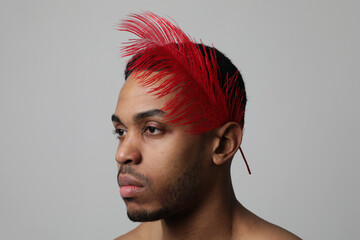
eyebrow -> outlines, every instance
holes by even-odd
[[[111,117],[112,122],[121,123],[120,118],[119,120],[119,116],[118,118],[114,113]]]
[[[138,122],[143,119],[148,117],[155,116],[161,116],[165,114],[165,112],[159,109],[152,109],[150,110],[138,113],[133,117],[133,120],[136,122]],[[121,123],[122,123],[119,117],[114,114],[113,114],[111,118],[112,122]]]
[[[165,112],[159,109],[154,109],[150,110],[142,112],[136,114],[133,119],[135,120],[133,121],[139,121],[145,118],[153,116],[161,116],[165,114]]]

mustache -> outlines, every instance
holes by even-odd
[[[119,179],[120,174],[127,174],[133,177],[138,181],[148,187],[150,186],[148,178],[144,175],[135,171],[131,166],[132,165],[121,165],[121,166],[118,172],[117,177],[117,181],[119,186],[120,186]]]

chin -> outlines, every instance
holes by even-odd
[[[162,209],[154,210],[153,211],[145,210],[127,211],[128,218],[132,221],[137,222],[144,222],[155,221],[171,216],[171,212],[169,209],[163,208]]]

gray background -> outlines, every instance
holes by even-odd
[[[111,239],[137,226],[126,218],[124,205],[119,195],[116,179],[116,166],[114,158],[117,142],[112,132],[110,117],[114,110],[118,92],[123,82],[124,59],[119,58],[119,46],[132,35],[115,31],[116,24],[130,12],[149,10],[164,16],[171,16],[188,34],[209,44],[213,44],[231,58],[243,73],[249,98],[243,147],[253,173],[250,177],[239,154],[235,157],[232,171],[236,194],[244,205],[262,217],[284,227],[306,239],[360,239],[359,176],[360,133],[359,90],[360,58],[359,1],[289,1],[285,0],[207,1],[39,1],[2,1],[0,5],[0,188],[0,239]]]

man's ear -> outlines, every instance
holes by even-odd
[[[215,147],[213,154],[213,162],[217,165],[221,165],[231,160],[239,148],[242,140],[242,129],[239,124],[238,124],[234,122],[229,122],[216,129],[216,133],[218,140]]]

